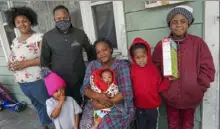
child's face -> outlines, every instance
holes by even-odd
[[[112,83],[113,79],[112,74],[110,71],[106,71],[102,73],[102,78],[104,82],[108,84]]]
[[[53,97],[57,100],[59,100],[60,96],[65,96],[65,88],[61,88],[57,90],[53,95]]]
[[[147,51],[146,50],[142,48],[137,48],[139,49],[134,50],[134,60],[138,66],[143,67],[147,64],[147,58],[148,60],[147,55]]]
[[[179,14],[175,15],[171,20],[170,23],[170,27],[173,34],[174,35],[178,37],[183,37],[187,30],[189,26],[189,22],[185,16],[181,14]]]

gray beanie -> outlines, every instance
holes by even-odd
[[[175,7],[172,9],[171,10],[168,14],[167,17],[167,22],[168,26],[170,26],[170,22],[173,17],[177,14],[181,14],[185,16],[188,20],[189,21],[189,25],[191,25],[193,23],[194,19],[194,18],[192,14],[193,10],[191,7],[187,6],[182,5],[184,6],[179,6]]]

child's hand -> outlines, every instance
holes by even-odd
[[[171,81],[175,80],[175,78],[169,77],[165,77],[163,78],[169,80],[167,81]]]
[[[65,101],[65,97],[66,96],[62,95],[59,97],[59,101],[63,103]]]

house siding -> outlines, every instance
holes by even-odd
[[[167,26],[166,19],[166,17],[171,8],[178,5],[178,4],[153,8],[145,9],[145,3],[142,1],[125,1],[124,3],[126,26],[128,46],[129,46],[135,37],[141,37],[148,41],[150,44],[153,50],[157,42],[163,38],[169,35],[170,30]],[[200,1],[196,1],[198,2],[190,2],[180,3],[182,4],[191,6],[194,10],[193,13],[195,20],[193,24],[189,29],[189,33],[202,37],[203,37],[203,33],[204,11],[204,2]],[[167,121],[165,108],[163,103],[160,109],[159,129],[167,129]],[[198,107],[196,111],[195,122],[194,121],[195,126],[194,129],[201,129],[201,107],[202,106]]]

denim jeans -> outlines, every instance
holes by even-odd
[[[151,109],[143,109],[137,108],[136,111],[137,128],[138,129],[157,129],[157,128],[159,113],[157,108]]]
[[[19,83],[21,89],[26,96],[30,99],[32,104],[33,104],[37,111],[40,122],[42,126],[46,126],[50,124],[52,122],[48,116],[47,114],[46,107],[46,101],[49,97],[46,87],[43,80],[37,80],[39,81],[24,83]]]

